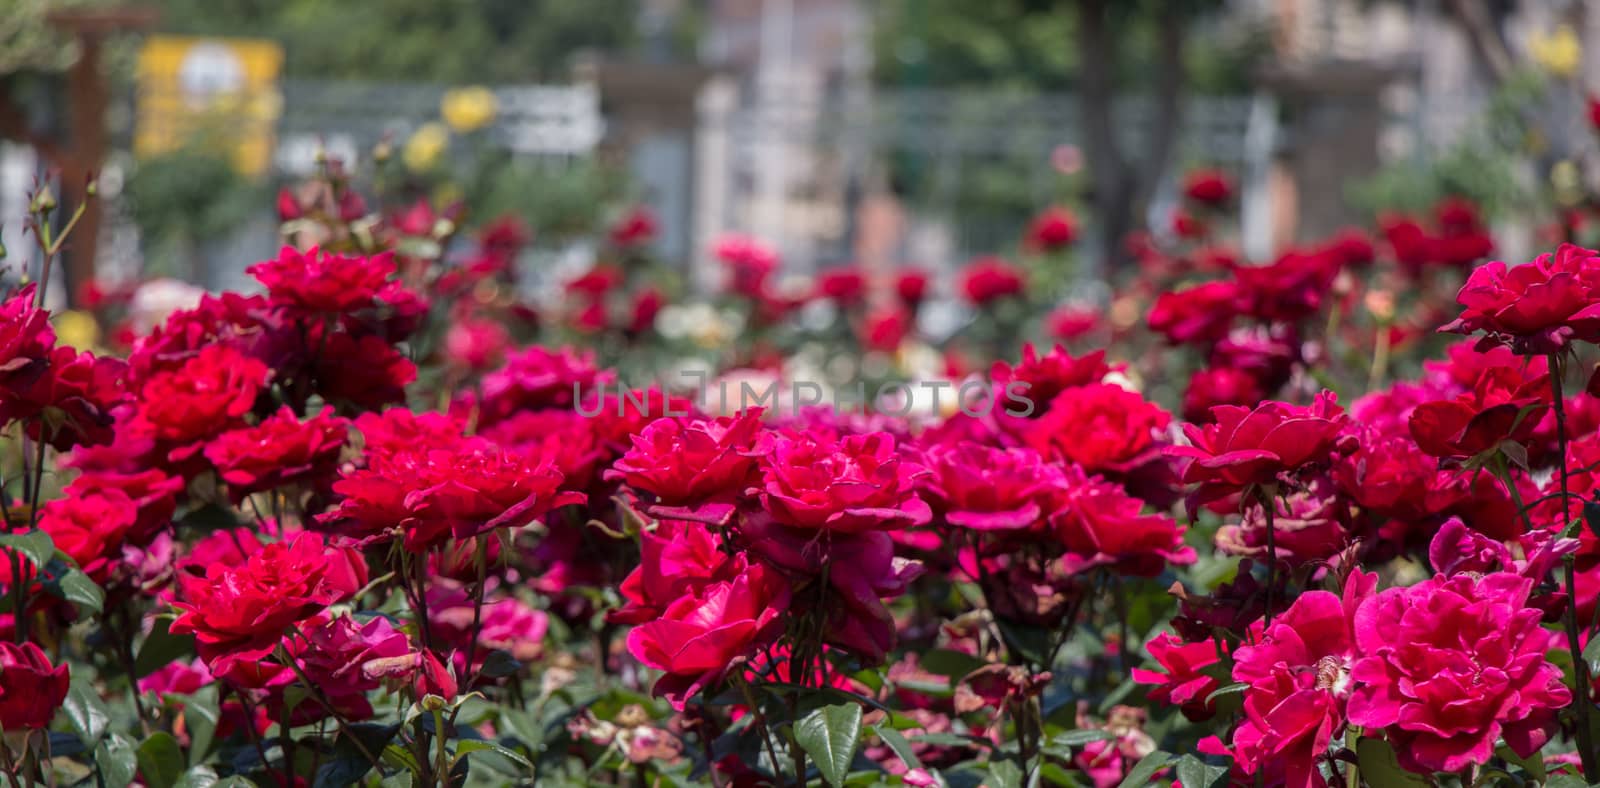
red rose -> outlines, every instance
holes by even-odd
[[[1075,358],[1058,344],[1043,355],[1039,355],[1032,343],[1025,343],[1022,349],[1021,362],[1014,366],[999,360],[992,365],[990,374],[1002,412],[1005,405],[1005,392],[1009,387],[1017,396],[1024,396],[1036,405],[1032,418],[1042,417],[1043,408],[1064,391],[1101,382],[1113,369],[1105,360],[1105,351],[1099,350]]]
[[[626,249],[649,244],[657,234],[658,224],[655,216],[648,208],[638,207],[632,210],[610,229],[609,236],[613,244]]]
[[[723,522],[732,514],[734,501],[755,479],[756,462],[749,453],[761,428],[760,411],[751,409],[738,416],[713,418],[665,418],[656,420],[631,439],[633,447],[604,474],[607,480],[621,480],[635,491],[653,495],[656,503],[649,509],[655,516]]]
[[[1156,685],[1146,692],[1149,699],[1160,704],[1179,706],[1185,717],[1192,721],[1201,722],[1215,716],[1214,700],[1210,696],[1222,685],[1217,676],[1204,671],[1221,662],[1223,657],[1217,644],[1209,640],[1193,643],[1186,643],[1172,634],[1164,632],[1148,642],[1146,648],[1150,655],[1166,673],[1136,667],[1130,672],[1134,681],[1143,684]]]
[[[913,327],[912,316],[901,307],[894,306],[885,309],[875,310],[866,316],[860,330],[862,344],[869,350],[891,353],[897,350]]]
[[[1270,483],[1281,473],[1296,470],[1308,464],[1328,458],[1346,418],[1333,393],[1326,390],[1317,396],[1309,408],[1276,401],[1265,402],[1253,409],[1231,406],[1220,406],[1214,409],[1215,423],[1203,426],[1184,424],[1183,429],[1192,445],[1168,447],[1166,453],[1191,460],[1183,476],[1184,483],[1201,483],[1201,499],[1211,500],[1240,490],[1249,485]]]
[[[610,381],[612,376],[596,367],[592,352],[563,348],[554,350],[532,345],[519,353],[510,353],[504,366],[484,376],[481,387],[482,393],[480,424],[485,426],[508,417],[516,411],[553,407],[567,407],[582,399],[587,392]]]
[[[256,426],[238,429],[222,434],[205,448],[205,456],[217,467],[233,501],[238,504],[249,494],[303,481],[310,481],[331,476],[348,435],[349,421],[335,416],[327,405],[319,414],[302,422],[286,405],[279,411]]]
[[[174,634],[195,634],[198,652],[216,676],[223,677],[249,670],[277,645],[287,627],[308,618],[353,594],[359,587],[349,573],[348,557],[339,550],[330,551],[318,534],[299,533],[291,539],[259,547],[235,564],[212,563],[201,576],[187,571],[178,574],[177,600],[173,604],[180,614],[170,627]]]
[[[547,456],[564,477],[562,489],[574,491],[585,491],[594,479],[597,466],[606,459],[606,450],[597,443],[593,422],[575,411],[552,409],[520,413],[483,431],[483,437],[505,448],[535,459]]]
[[[1485,332],[1491,341],[1509,345],[1521,355],[1546,354],[1562,349],[1570,340],[1600,341],[1600,253],[1570,244],[1563,244],[1555,253],[1543,255],[1530,263],[1512,267],[1496,260],[1474,270],[1456,297],[1462,308],[1460,317],[1439,330],[1465,334]]]
[[[629,331],[634,334],[641,334],[652,329],[661,310],[665,304],[665,297],[656,287],[645,287],[637,292],[633,299],[628,327]]]
[[[177,462],[196,454],[202,449],[200,442],[208,440],[228,429],[241,425],[243,416],[250,412],[270,372],[266,365],[225,345],[209,345],[173,371],[156,373],[145,384],[140,394],[138,409],[139,418],[150,425],[157,440],[171,448],[167,459]]]
[[[67,497],[81,496],[97,490],[118,490],[129,498],[136,511],[135,523],[128,534],[128,541],[143,545],[169,525],[176,506],[176,497],[183,492],[185,485],[183,479],[169,475],[160,470],[151,469],[135,473],[120,473],[108,471],[94,471],[86,472],[66,486],[63,491]]]
[[[322,347],[315,373],[318,393],[327,401],[349,404],[363,410],[374,410],[405,401],[405,387],[417,379],[417,366],[383,339],[373,334],[356,338],[344,332],[333,332]]]
[[[137,511],[132,500],[123,492],[114,488],[83,491],[71,496],[53,500],[42,507],[38,528],[50,535],[56,547],[65,553],[98,583],[104,584],[114,566],[122,557],[122,545],[137,522]]]
[[[842,306],[851,306],[857,304],[863,300],[866,288],[865,276],[856,268],[841,268],[823,272],[817,279],[816,288],[818,297],[831,299]]]
[[[914,268],[907,268],[900,271],[896,279],[896,295],[902,304],[913,310],[920,305],[925,297],[929,279],[927,272]]]
[[[1077,239],[1077,228],[1075,218],[1070,211],[1058,206],[1052,206],[1033,219],[1025,237],[1025,244],[1032,248],[1047,251],[1054,251],[1070,245]]]
[[[759,646],[770,641],[777,633],[780,615],[786,610],[790,599],[789,581],[778,573],[756,563],[732,580],[715,583],[704,588],[699,595],[685,595],[672,602],[657,620],[636,626],[627,637],[628,650],[641,662],[666,673],[655,685],[654,694],[666,697],[678,709],[699,690],[720,680],[736,659],[750,655]]]
[[[1049,520],[1055,534],[1068,553],[1061,559],[1070,573],[1102,565],[1113,567],[1118,573],[1147,577],[1158,575],[1168,564],[1189,564],[1197,560],[1195,550],[1184,543],[1185,528],[1168,515],[1142,513],[1144,502],[1125,493],[1121,486],[1084,473],[1080,468],[1068,466],[1066,474],[1067,495]]]
[[[1333,255],[1314,251],[1289,250],[1271,264],[1263,266],[1241,266],[1234,271],[1241,292],[1247,300],[1246,311],[1264,321],[1298,322],[1320,309],[1341,269],[1341,260]]]
[[[985,306],[1000,298],[1022,295],[1025,285],[1023,273],[1015,266],[1003,259],[995,256],[987,256],[973,260],[961,271],[959,289],[969,303],[981,307]]]
[[[1203,343],[1214,342],[1227,335],[1245,301],[1237,284],[1230,280],[1221,280],[1198,285],[1182,290],[1162,293],[1151,308],[1147,321],[1150,329],[1164,335],[1172,344]]]
[[[1336,490],[1330,481],[1315,477],[1302,488],[1274,501],[1273,531],[1276,559],[1292,566],[1300,566],[1312,561],[1326,561],[1350,545],[1353,539],[1351,531],[1353,517],[1349,501]],[[1227,554],[1267,558],[1266,519],[1260,504],[1246,508],[1239,524],[1222,526],[1216,534],[1216,545]]]
[[[1185,178],[1184,187],[1185,196],[1196,202],[1212,206],[1225,204],[1232,199],[1234,190],[1232,181],[1223,171],[1216,169],[1199,169],[1189,172]]]
[[[0,727],[8,732],[48,727],[55,712],[63,703],[70,684],[69,667],[65,664],[53,666],[41,648],[33,643],[14,644],[8,640],[0,643]]]
[[[1451,400],[1426,402],[1416,407],[1409,418],[1409,430],[1422,451],[1437,457],[1474,457],[1497,448],[1504,441],[1525,443],[1538,425],[1544,410],[1549,406],[1551,393],[1548,374],[1531,376],[1519,367],[1487,368],[1472,390]]]
[[[313,247],[303,253],[293,247],[284,246],[276,259],[258,263],[245,270],[265,286],[273,304],[314,312],[342,313],[372,306],[396,269],[392,253],[386,252],[371,257],[342,255]]]
[[[23,405],[42,417],[27,424],[28,435],[36,440],[42,437],[57,450],[65,451],[77,446],[105,445],[113,440],[113,409],[130,399],[126,388],[127,364],[119,359],[95,356],[87,351],[80,353],[66,347],[57,347],[52,354],[49,367],[29,392],[11,392],[23,403],[32,398],[34,403]]]
[[[624,281],[623,273],[616,267],[604,264],[597,264],[584,273],[568,281],[565,287],[567,295],[592,301],[602,299]]]
[[[1025,434],[1025,439],[1043,455],[1069,460],[1092,472],[1124,471],[1141,463],[1156,446],[1157,437],[1170,423],[1170,414],[1136,393],[1114,384],[1094,383],[1062,392],[1051,400],[1047,410]]]
[[[851,533],[895,529],[924,524],[931,519],[931,508],[916,495],[915,486],[924,469],[900,459],[893,436],[881,432],[862,435],[845,435],[836,442],[807,435],[769,434],[757,451],[762,457],[763,482],[755,491],[759,493],[762,508],[779,523],[789,527]]]
[[[1259,404],[1265,395],[1255,376],[1239,369],[1227,367],[1201,369],[1193,374],[1183,396],[1182,413],[1185,420],[1196,423],[1203,423],[1211,421],[1213,408],[1220,405],[1238,406],[1252,408]]]

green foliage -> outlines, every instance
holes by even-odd
[[[125,188],[133,218],[146,236],[147,259],[154,272],[183,275],[193,273],[195,246],[225,236],[253,215],[260,213],[265,199],[261,187],[236,171],[226,153],[200,139],[176,150],[139,161]]]
[[[632,43],[638,0],[350,0],[334,3],[312,0],[265,2],[258,0],[159,0],[165,27],[172,32],[274,38],[286,46],[285,73],[291,77],[468,83],[523,82],[560,76],[574,53],[584,49],[618,49]]]

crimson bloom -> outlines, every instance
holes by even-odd
[[[1315,397],[1311,406],[1303,407],[1277,401],[1265,402],[1253,409],[1234,406],[1220,406],[1214,409],[1215,423],[1203,426],[1184,424],[1183,429],[1191,445],[1168,447],[1167,454],[1191,460],[1183,475],[1184,483],[1200,483],[1200,500],[1210,500],[1241,490],[1247,486],[1272,483],[1279,475],[1329,457],[1346,418],[1333,392],[1324,391]]]
[[[1023,292],[1025,284],[1022,271],[1004,259],[994,256],[986,256],[971,261],[960,273],[959,289],[969,303],[982,308],[1001,298],[1017,296]]]
[[[1166,337],[1172,344],[1205,343],[1214,342],[1227,335],[1244,302],[1239,286],[1233,280],[1219,280],[1198,285],[1182,290],[1165,292],[1160,295],[1152,307],[1147,319],[1150,328]]]
[[[386,252],[369,257],[338,254],[314,247],[304,252],[284,245],[276,259],[255,264],[245,270],[265,286],[274,304],[320,313],[341,313],[372,306],[396,269],[392,253]]]
[[[53,665],[40,647],[32,643],[15,644],[8,640],[0,643],[0,727],[7,732],[47,728],[55,712],[63,704],[70,682],[68,665]]]
[[[285,629],[352,595],[358,588],[340,568],[341,555],[336,559],[317,534],[302,533],[289,540],[261,546],[235,564],[211,563],[202,576],[184,572],[178,575],[178,598],[173,604],[180,613],[170,628],[174,634],[195,634],[198,652],[216,676],[227,677],[239,670],[247,673],[277,645]]]
[[[1234,190],[1232,180],[1221,170],[1210,168],[1192,170],[1185,176],[1184,187],[1184,195],[1195,202],[1213,206],[1225,204],[1232,199]]]
[[[1165,672],[1136,668],[1131,671],[1132,680],[1142,684],[1155,685],[1146,693],[1149,699],[1158,703],[1178,706],[1187,719],[1198,722],[1209,719],[1215,714],[1214,701],[1210,695],[1222,686],[1217,677],[1205,671],[1223,660],[1217,644],[1209,640],[1189,644],[1171,633],[1164,632],[1151,640],[1145,646],[1150,655]]]
[[[652,529],[640,532],[641,561],[622,583],[619,590],[626,601],[625,607],[609,612],[607,619],[613,623],[636,624],[657,618],[666,607],[681,597],[697,595],[712,583],[732,580],[743,573],[748,563],[743,553],[731,555],[723,549],[721,541],[705,524],[688,521],[662,520]]]
[[[1410,417],[1408,425],[1412,436],[1423,451],[1435,457],[1474,457],[1497,448],[1505,441],[1525,443],[1538,425],[1544,410],[1549,406],[1551,395],[1548,373],[1532,376],[1519,366],[1488,368],[1470,391],[1450,400],[1426,402],[1416,407]]]
[[[651,494],[656,500],[648,509],[657,516],[722,523],[733,513],[734,500],[755,480],[756,460],[749,453],[761,428],[759,410],[749,410],[737,416],[713,418],[665,418],[656,420],[631,438],[633,446],[606,474],[604,478],[623,481],[634,490]]]
[[[929,506],[916,493],[916,481],[926,470],[900,458],[893,435],[880,432],[861,435],[846,435],[835,441],[804,435],[768,434],[758,452],[763,456],[761,484],[751,491],[758,494],[762,508],[777,522],[790,527],[848,533],[897,529],[926,523],[932,518]]]
[[[1054,251],[1071,245],[1077,238],[1077,226],[1076,219],[1070,211],[1060,206],[1051,206],[1033,219],[1028,228],[1024,243],[1033,248],[1046,251]]]
[[[326,406],[315,417],[302,421],[285,405],[279,411],[256,426],[242,428],[225,433],[205,447],[205,455],[218,469],[222,480],[228,484],[230,496],[236,504],[250,494],[294,483],[328,477],[332,474],[348,435],[349,421],[333,415],[332,409]]]
[[[1571,244],[1563,244],[1554,253],[1543,255],[1532,262],[1513,267],[1497,260],[1474,269],[1458,294],[1457,301],[1463,308],[1460,317],[1439,331],[1468,334],[1484,331],[1488,341],[1506,344],[1521,354],[1546,354],[1560,350],[1573,340],[1600,341],[1600,253]]]
[[[39,518],[39,529],[50,535],[56,547],[65,553],[98,583],[105,583],[111,571],[122,557],[122,545],[137,522],[138,512],[133,502],[125,492],[114,488],[84,490],[73,495],[53,500],[43,506]]]
[[[1062,392],[1051,401],[1047,410],[1026,433],[1026,440],[1041,453],[1073,462],[1092,472],[1123,472],[1147,459],[1155,447],[1157,436],[1170,422],[1170,414],[1137,393],[1114,384],[1093,383]]]
[[[173,371],[156,373],[146,382],[140,394],[138,409],[139,417],[152,428],[155,437],[165,445],[172,447],[167,457],[170,461],[179,462],[200,452],[204,447],[200,444],[228,429],[241,425],[243,416],[251,410],[270,373],[266,365],[226,345],[209,345]]]
[[[1070,571],[1077,572],[1097,566],[1111,566],[1120,574],[1154,577],[1169,564],[1192,564],[1197,558],[1195,550],[1184,543],[1185,528],[1167,514],[1143,514],[1144,502],[1127,494],[1121,486],[1069,466],[1066,472],[1067,493],[1058,509],[1050,516],[1050,524],[1067,553],[1062,560]]]

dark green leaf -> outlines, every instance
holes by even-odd
[[[119,733],[111,736],[95,748],[94,757],[103,784],[110,786],[125,786],[131,784],[135,776],[137,765],[136,751],[132,741]]]
[[[1547,773],[1545,765],[1538,751],[1526,758],[1519,755],[1508,745],[1503,744],[1496,748],[1496,754],[1508,762],[1519,766],[1523,769],[1527,776],[1535,780],[1544,781]]]
[[[110,720],[110,714],[104,702],[93,688],[85,681],[73,681],[63,705],[63,709],[86,746],[95,746],[105,733]]]
[[[953,678],[960,678],[983,666],[987,663],[976,657],[957,651],[946,649],[934,649],[920,656],[918,664],[922,669],[937,675]]]
[[[1583,517],[1586,524],[1593,534],[1600,535],[1600,500],[1586,501],[1583,505]]]
[[[1170,765],[1177,756],[1158,750],[1150,753],[1137,762],[1133,768],[1120,783],[1119,788],[1143,788],[1151,783],[1154,774]]]
[[[487,654],[481,668],[481,675],[491,678],[503,678],[520,672],[523,667],[523,663],[514,658],[508,651],[496,649]]]
[[[41,569],[48,565],[55,553],[55,548],[51,537],[43,531],[37,530],[25,533],[0,534],[0,547],[20,552],[34,567]]]
[[[135,659],[134,673],[136,678],[142,678],[166,666],[179,659],[194,653],[194,639],[192,635],[174,635],[169,632],[171,620],[165,617],[157,617],[153,624],[152,630],[141,646]]]
[[[819,772],[830,785],[842,785],[855,752],[860,732],[862,713],[861,706],[854,704],[839,704],[818,708],[794,725],[796,740],[804,751],[816,762]]]
[[[1358,763],[1361,777],[1373,788],[1424,788],[1430,784],[1430,779],[1399,767],[1395,753],[1389,743],[1383,739],[1363,738],[1357,744]]]
[[[64,599],[89,612],[97,613],[102,611],[104,603],[104,592],[87,574],[77,569],[70,569],[59,578],[58,586]]]
[[[171,734],[161,731],[153,734],[140,745],[137,752],[138,769],[143,781],[149,788],[174,788],[183,776],[185,767],[183,753],[177,741]]]
[[[1211,765],[1192,754],[1186,754],[1179,759],[1176,769],[1177,778],[1185,788],[1225,788],[1228,783],[1229,767]]]
[[[468,740],[459,743],[456,750],[458,756],[462,756],[472,752],[489,751],[505,757],[517,764],[532,769],[532,764],[524,756],[506,747],[494,742],[483,740]]]

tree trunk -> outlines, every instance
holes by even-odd
[[[1083,125],[1085,157],[1090,178],[1092,201],[1099,229],[1099,248],[1091,251],[1091,263],[1101,275],[1111,275],[1119,255],[1120,242],[1132,225],[1132,201],[1135,195],[1135,180],[1118,145],[1113,110],[1114,105],[1113,66],[1117,55],[1115,39],[1109,30],[1107,0],[1077,0],[1077,27],[1080,62],[1080,109]]]

